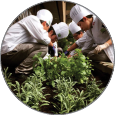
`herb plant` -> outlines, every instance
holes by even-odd
[[[70,58],[68,59],[64,54],[64,53],[60,56],[62,57],[55,58],[54,57],[51,61],[50,58],[46,60],[44,60],[41,58],[39,58],[40,55],[39,54],[34,56],[34,60],[36,57],[36,63],[39,63],[39,65],[35,67],[34,68],[35,74],[39,69],[42,75],[42,72],[48,81],[49,79],[50,84],[52,84],[55,82],[53,81],[59,78],[59,77],[61,78],[65,77],[63,78],[69,79],[69,76],[72,80],[76,80],[79,84],[81,84],[87,81],[91,74],[91,68],[92,70],[91,66],[92,67],[88,58],[85,57],[80,51],[81,50],[76,50],[77,54],[78,55],[73,57],[75,58]]]
[[[12,83],[10,78],[11,74],[7,73],[8,69],[4,70],[4,75],[7,82],[10,88],[13,87],[13,91],[18,98],[24,103],[28,105],[30,107],[39,111],[41,111],[41,107],[43,106],[47,106],[52,103],[58,112],[52,112],[58,114],[70,113],[74,111],[76,111],[83,108],[92,102],[102,93],[103,89],[99,89],[100,84],[98,85],[96,80],[92,77],[91,73],[92,67],[90,60],[81,53],[81,50],[77,49],[76,52],[78,54],[71,58],[67,58],[64,53],[59,57],[58,58],[54,57],[55,58],[50,59],[50,57],[46,60],[44,60],[40,57],[41,53],[37,54],[33,57],[34,62],[33,67],[33,73],[21,84],[17,81],[15,81],[15,84]],[[57,102],[57,103],[46,101],[46,96],[51,94],[44,94],[44,89],[47,87],[43,86],[44,81],[45,82],[47,86],[48,85],[53,88],[53,91],[57,94],[52,98],[58,101]],[[85,84],[83,89],[76,88],[74,87],[76,84],[81,85]]]

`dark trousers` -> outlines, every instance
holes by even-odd
[[[11,67],[15,67],[15,73],[19,73],[30,74],[30,73],[33,69],[33,61],[34,63],[33,57],[34,55],[40,53],[38,52],[42,52],[41,57],[44,57],[48,51],[48,46],[42,44],[34,43],[23,43],[25,44],[20,44],[18,45],[11,51],[1,55],[1,60],[3,65]]]
[[[100,61],[98,62],[102,61],[107,62],[112,62],[110,60],[104,51],[103,50],[97,54],[94,54],[89,52],[87,56],[93,61]]]

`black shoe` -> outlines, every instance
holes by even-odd
[[[19,81],[25,81],[27,79],[27,75],[23,74],[15,74],[16,80]]]

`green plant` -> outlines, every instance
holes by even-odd
[[[12,79],[10,78],[12,74],[13,73],[8,73],[8,67],[6,68],[4,68],[3,75],[4,73],[4,77],[7,83],[10,88],[13,87],[14,87],[16,86],[12,83]]]
[[[91,103],[103,92],[104,88],[99,88],[100,84],[101,85],[100,81],[96,81],[96,79],[95,78],[91,78],[91,80],[88,80],[88,82],[86,84],[85,97],[86,95],[89,105]]]
[[[79,110],[85,107],[94,101],[102,92],[104,88],[99,88],[99,87],[101,84],[96,81],[97,80],[93,78],[92,76],[90,81],[89,79],[86,83],[86,87],[83,88],[85,89],[80,91],[78,88],[76,89],[73,87],[77,82],[71,80],[71,78],[68,79],[70,80],[64,79],[66,78],[60,79],[60,78],[55,80],[56,84],[55,87],[56,85],[57,90],[53,90],[58,93],[54,98],[56,98],[58,102],[58,104],[53,103],[54,107],[59,111],[59,114],[69,113],[75,111]]]
[[[50,94],[43,94],[43,90],[46,88],[42,86],[42,82],[45,81],[44,76],[43,78],[44,74],[45,73],[41,73],[41,71],[37,70],[35,70],[35,74],[33,74],[26,79],[25,82],[24,82],[20,85],[21,84],[17,81],[14,82],[16,83],[12,83],[12,80],[10,79],[11,73],[8,73],[8,66],[5,70],[4,68],[4,76],[6,81],[10,88],[13,87],[13,91],[16,95],[22,102],[26,104],[32,108],[37,109],[35,110],[40,110],[40,107],[45,105],[49,105],[49,102],[45,100],[45,97]]]
[[[49,102],[45,100],[45,96],[50,94],[45,94],[44,96],[43,92],[43,88],[44,89],[46,88],[42,86],[43,79],[42,77],[38,75],[38,72],[36,76],[36,74],[34,74],[28,77],[26,81],[24,82],[23,83],[20,87],[20,85],[18,81],[16,81],[16,85],[14,91],[17,92],[16,95],[22,102],[26,104],[32,108],[37,109],[35,110],[40,110],[40,107],[46,105],[50,104],[49,103]]]
[[[46,78],[52,86],[55,87],[55,85],[54,80],[58,79],[60,76],[60,78],[64,78],[69,79],[70,76],[72,80],[76,80],[79,84],[81,84],[87,81],[91,74],[92,66],[90,63],[89,59],[84,56],[80,51],[81,50],[78,50],[76,51],[78,55],[73,58],[69,58],[69,60],[64,54],[64,53],[60,56],[62,57],[54,58],[51,60],[50,58],[46,60],[43,60],[40,56],[39,54],[34,56],[34,60],[36,57],[36,62],[37,66],[34,66],[34,70],[36,74],[42,74],[42,76],[45,80]]]
[[[58,46],[62,48],[64,52],[68,49],[68,47],[72,45],[75,41],[71,32],[69,30],[69,35],[65,38],[58,40]]]
[[[70,77],[69,80],[64,79],[66,78],[60,79],[60,78],[56,80],[55,79],[56,85],[57,90],[54,92],[58,92],[58,94],[53,98],[56,98],[59,102],[59,104],[57,105],[53,103],[54,107],[58,109],[59,113],[59,114],[68,113],[78,110],[86,106],[86,103],[84,102],[86,97],[84,97],[84,93],[83,89],[80,93],[79,89],[76,90],[72,87],[77,83],[73,81],[72,81]],[[58,106],[59,105],[61,106]]]
[[[46,84],[52,85],[55,89],[54,91],[57,95],[54,96],[54,99],[56,99],[58,103],[53,103],[52,101],[54,107],[59,111],[57,112],[54,111],[54,113],[65,114],[63,113],[68,113],[79,110],[79,109],[83,108],[89,104],[93,101],[102,93],[103,89],[99,89],[100,84],[98,84],[96,80],[93,78],[91,76],[92,64],[91,66],[90,60],[81,53],[81,50],[77,49],[76,51],[77,55],[71,58],[67,58],[64,53],[61,56],[61,57],[50,59],[50,57],[46,60],[44,60],[40,57],[41,53],[37,54],[33,57],[34,61],[33,68],[34,73],[27,78],[21,85],[18,81],[15,81],[15,84],[12,84],[9,78],[12,75],[8,73],[8,69],[5,70],[4,74],[7,81],[10,85],[14,87],[14,91],[17,97],[24,103],[33,108],[39,111],[41,107],[45,105],[49,105],[50,102],[46,101],[46,96],[50,94],[44,94],[43,90],[44,92],[45,87],[43,87],[43,83],[45,80]],[[76,90],[73,85],[80,85],[85,84],[84,88],[81,90],[77,88]]]
[[[73,74],[77,75],[76,76],[75,79],[79,81],[79,83],[82,83],[86,82],[91,75],[91,71],[92,69],[93,71],[92,66],[90,62],[92,61],[88,59],[90,58],[84,56],[81,52],[81,49],[75,49],[76,53],[76,56],[74,56],[74,63],[73,61],[70,63],[73,63],[73,66],[75,62],[75,68],[73,68],[74,70],[73,69]]]

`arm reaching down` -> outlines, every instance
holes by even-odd
[[[70,51],[74,50],[74,49],[78,48],[78,46],[75,42],[73,45],[64,52],[66,56],[68,56]]]
[[[69,52],[77,48],[78,48],[78,46],[75,42],[67,51]]]
[[[97,54],[103,50],[107,48],[111,45],[112,45],[112,40],[110,38],[108,41],[101,45],[98,45],[95,49],[95,53]]]

